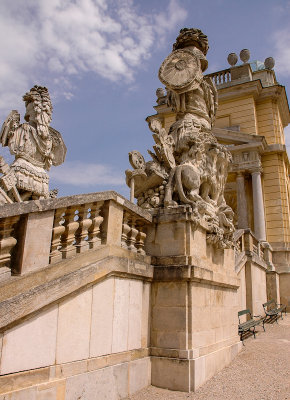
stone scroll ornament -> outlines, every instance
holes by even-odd
[[[8,116],[3,124],[0,134],[0,139],[2,146],[8,146],[11,154],[16,158],[11,165],[7,164],[2,156],[0,159],[0,196],[0,204],[19,202],[34,199],[42,199],[51,197],[49,190],[49,178],[47,172],[52,165],[57,166],[63,163],[66,155],[66,147],[63,141],[61,134],[50,126],[52,111],[52,106],[49,94],[47,88],[39,86],[34,86],[30,91],[23,96],[26,108],[25,122],[21,124],[18,111],[13,110]]]
[[[140,207],[148,209],[175,207],[182,205],[190,205],[196,223],[203,223],[207,230],[207,240],[219,248],[227,248],[232,246],[234,228],[233,221],[234,212],[225,202],[224,193],[228,165],[232,158],[226,147],[218,143],[212,132],[214,122],[217,109],[217,91],[214,84],[210,78],[203,75],[208,65],[206,58],[208,48],[208,38],[198,29],[183,28],[173,46],[173,51],[163,62],[159,70],[159,79],[165,85],[167,93],[166,100],[169,107],[175,112],[176,120],[166,132],[159,114],[146,118],[150,129],[153,133],[154,144],[153,151],[147,150],[153,160],[146,162],[141,154],[137,151],[129,152],[129,160],[134,170],[126,170],[126,179],[127,185],[134,189],[134,195]]]

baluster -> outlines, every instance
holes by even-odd
[[[63,216],[65,212],[66,208],[59,208],[61,209],[56,209],[54,219],[54,223],[52,235],[51,250],[49,258],[49,263],[52,264],[57,262],[61,260],[62,258],[62,254],[60,249],[61,247],[61,236],[64,232],[65,231],[65,227],[63,224],[64,221]]]
[[[122,228],[121,243],[121,247],[128,249],[128,235],[131,229],[128,223],[129,219],[129,213],[125,211],[124,212]]]
[[[139,225],[138,228],[138,233],[136,239],[136,245],[135,245],[137,249],[137,253],[141,254],[142,255],[146,255],[144,248],[146,236],[147,236],[144,230],[145,227],[141,225]]]
[[[61,236],[61,243],[62,249],[61,247],[62,257],[64,259],[72,257],[76,254],[76,248],[74,244],[75,240],[75,233],[79,226],[79,222],[74,220],[75,216],[75,211],[77,210],[78,206],[69,206],[71,207],[67,207],[66,212],[64,218],[64,224],[65,230],[63,234]]]
[[[101,233],[100,226],[104,220],[103,216],[100,215],[101,209],[103,205],[104,201],[101,202],[92,204],[91,209],[91,217],[92,223],[88,230],[88,238],[89,248],[92,249],[100,245],[101,243]]]
[[[227,82],[230,82],[231,78],[230,73],[230,71],[227,71],[226,74],[226,78]]]
[[[11,274],[10,267],[13,271],[17,268],[12,268],[11,263],[11,253],[17,242],[16,238],[13,236],[14,232],[14,228],[19,219],[19,215],[14,217],[10,217],[4,218],[0,220],[0,281],[10,276]]]
[[[128,245],[128,250],[130,250],[133,252],[137,252],[137,248],[135,247],[136,241],[136,237],[138,233],[138,231],[136,228],[136,217],[134,216],[132,216],[132,218],[130,222],[131,228],[128,237],[128,241],[129,247]]]
[[[89,248],[88,238],[88,231],[91,225],[92,225],[92,221],[91,218],[88,218],[88,209],[92,206],[90,205],[91,204],[87,205],[84,204],[79,207],[78,220],[79,226],[75,233],[76,245],[76,251],[77,253],[81,253],[88,250]]]

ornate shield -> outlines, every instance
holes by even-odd
[[[202,79],[202,74],[201,70],[200,61],[198,57],[194,55],[192,51],[184,49],[180,49],[172,52],[164,61],[161,66],[159,70],[159,78],[162,83],[167,87],[179,93],[189,90],[193,90],[197,88],[200,83]]]
[[[49,127],[49,132],[52,138],[52,152],[54,156],[52,163],[55,166],[61,165],[64,162],[66,154],[67,149],[61,135],[58,131],[51,127]]]

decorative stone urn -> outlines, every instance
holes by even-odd
[[[238,57],[236,53],[230,53],[227,58],[228,63],[233,67],[237,63],[238,59]]]
[[[240,58],[243,63],[247,63],[249,61],[250,57],[250,51],[248,49],[245,49],[241,50],[240,54]]]

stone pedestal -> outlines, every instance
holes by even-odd
[[[231,362],[242,346],[238,335],[238,301],[237,290],[239,283],[234,267],[234,251],[230,249],[217,249],[207,242],[206,237],[208,228],[206,224],[196,226],[190,209],[183,207],[164,210],[160,210],[148,232],[146,244],[146,252],[152,256],[152,260],[155,266],[151,302],[152,311],[151,330],[152,384],[159,387],[189,392],[194,391],[218,371]]]

